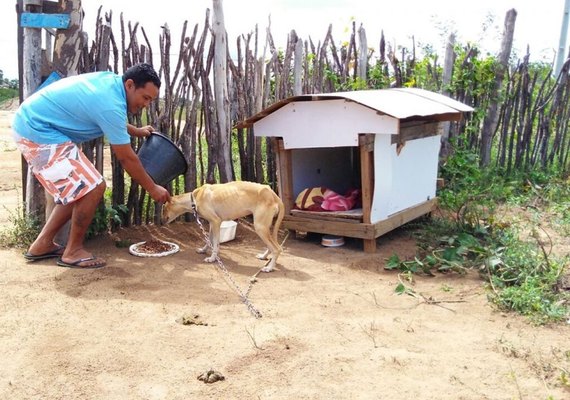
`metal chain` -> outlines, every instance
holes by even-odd
[[[217,254],[216,255],[216,262],[218,267],[232,284],[234,288],[238,294],[245,305],[255,318],[261,318],[262,316],[261,312],[255,308],[255,307],[251,302],[248,297],[253,285],[256,281],[256,276],[260,273],[261,269],[251,278],[248,288],[245,295],[233,278]],[[194,215],[199,226],[206,241],[207,246],[213,251],[213,246],[210,240],[209,235],[206,231],[203,225],[198,216],[196,209],[194,209]]]

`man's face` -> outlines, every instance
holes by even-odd
[[[127,107],[129,112],[135,114],[150,104],[150,102],[157,98],[159,94],[159,88],[155,84],[151,82],[147,82],[144,87],[136,88],[133,80],[127,79],[125,82],[125,86],[127,102]]]

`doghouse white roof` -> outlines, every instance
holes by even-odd
[[[461,118],[461,113],[474,111],[471,107],[438,93],[416,88],[392,88],[390,89],[367,90],[318,94],[310,94],[290,97],[275,103],[253,116],[241,122],[238,127],[250,127],[256,122],[292,102],[319,101],[341,99],[354,102],[384,114],[400,120],[418,117],[439,116],[438,120],[455,120]]]
[[[254,136],[282,137],[285,149],[300,148],[358,146],[360,134],[398,135],[401,122],[416,121],[423,122],[460,120],[463,112],[474,110],[471,107],[440,94],[420,89],[410,88],[395,88],[393,89],[370,90],[294,96],[278,102],[239,124],[238,127],[254,127]]]

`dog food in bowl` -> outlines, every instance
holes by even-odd
[[[158,240],[153,238],[152,240],[141,242],[134,244],[129,247],[129,252],[133,255],[143,257],[160,257],[170,255],[175,253],[179,251],[179,246],[174,243]]]

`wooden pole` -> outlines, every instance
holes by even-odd
[[[101,35],[100,44],[99,59],[97,62],[97,71],[108,71],[109,62],[110,56],[110,48],[111,26],[110,22],[107,22],[101,26]],[[95,165],[98,171],[103,174],[104,166],[104,152],[103,139],[98,137],[95,142]]]
[[[499,121],[499,111],[500,101],[499,97],[504,77],[508,69],[508,63],[511,52],[513,40],[515,24],[517,13],[515,9],[512,9],[507,12],[505,19],[505,24],[501,46],[501,51],[498,58],[498,64],[495,76],[495,84],[492,93],[492,99],[487,111],[483,124],[481,139],[480,164],[483,168],[489,165],[491,158],[491,152],[493,136]]]
[[[25,27],[24,29],[23,44],[23,68],[24,72],[23,77],[23,95],[24,99],[34,93],[41,83],[41,51],[42,49],[41,28],[31,28]],[[41,0],[25,0],[24,5],[26,12],[33,12],[38,13],[42,11]]]
[[[82,31],[83,13],[81,0],[60,0],[59,4],[62,13],[70,14],[70,23],[68,29],[57,29],[55,38],[53,59],[54,69],[62,74],[64,77],[76,75],[80,73],[83,50],[85,38]]]
[[[82,29],[83,13],[81,0],[60,0],[59,4],[61,11],[70,15],[70,24],[68,29],[57,29],[55,37],[53,60],[53,68],[65,77],[79,74],[80,72],[82,49],[86,39],[83,34]],[[71,224],[68,221],[59,231],[54,240],[58,243],[65,245],[68,239]],[[45,212],[47,219],[55,206],[53,197],[45,193],[46,207]]]
[[[357,75],[361,82],[362,83],[368,82],[367,81],[368,53],[367,40],[365,30],[362,25],[358,28],[359,46],[359,51],[357,69]]]
[[[18,0],[16,7],[17,26],[18,56],[18,81],[23,83],[24,79],[23,78],[24,69],[23,68],[23,42],[24,32],[21,26],[20,21],[21,15],[23,11],[23,0]],[[21,156],[21,172],[22,170],[21,178],[23,190],[22,191],[22,200],[25,204],[26,200],[26,193],[28,168],[28,164],[23,156]],[[20,105],[24,101],[23,91],[23,84],[19,84],[19,99]]]
[[[453,68],[455,60],[455,54],[454,50],[455,42],[455,34],[451,33],[448,38],[445,55],[442,77],[442,94],[451,97],[451,94],[449,90],[449,86],[451,82],[453,73]],[[449,153],[449,143],[450,129],[451,125],[449,121],[445,121],[442,125],[441,149],[440,150],[440,160],[445,160]]]
[[[35,92],[41,83],[42,52],[41,43],[42,45],[41,28],[31,28],[25,27],[23,30],[22,76],[23,80],[21,82],[23,87],[22,92],[23,98],[25,99]],[[45,214],[45,197],[43,188],[31,171],[31,169],[27,169],[26,188],[26,214],[31,217],[39,219],[42,224],[45,222],[44,218]],[[34,13],[38,13],[42,11],[42,0],[24,0],[23,5],[25,12]]]
[[[24,82],[23,75],[24,71],[23,66],[23,44],[24,30],[20,23],[20,19],[24,8],[23,0],[18,0],[16,6],[17,27],[18,49],[18,78],[19,82]],[[24,101],[23,90],[23,84],[19,84],[19,99],[20,103]]]
[[[230,134],[229,92],[228,88],[227,59],[227,36],[225,27],[222,0],[213,0],[213,32],[215,44],[214,59],[214,96],[219,136],[218,159],[218,165],[221,182],[227,182],[233,180],[231,159]]]
[[[297,38],[295,45],[294,52],[294,69],[293,67],[294,75],[294,82],[293,95],[297,96],[303,94],[302,84],[303,60],[303,42],[301,39]]]
[[[568,30],[570,7],[570,0],[565,0],[560,35],[559,40],[559,44],[556,59],[554,74],[555,78],[559,75],[565,60],[566,46],[566,39],[568,34]]]

